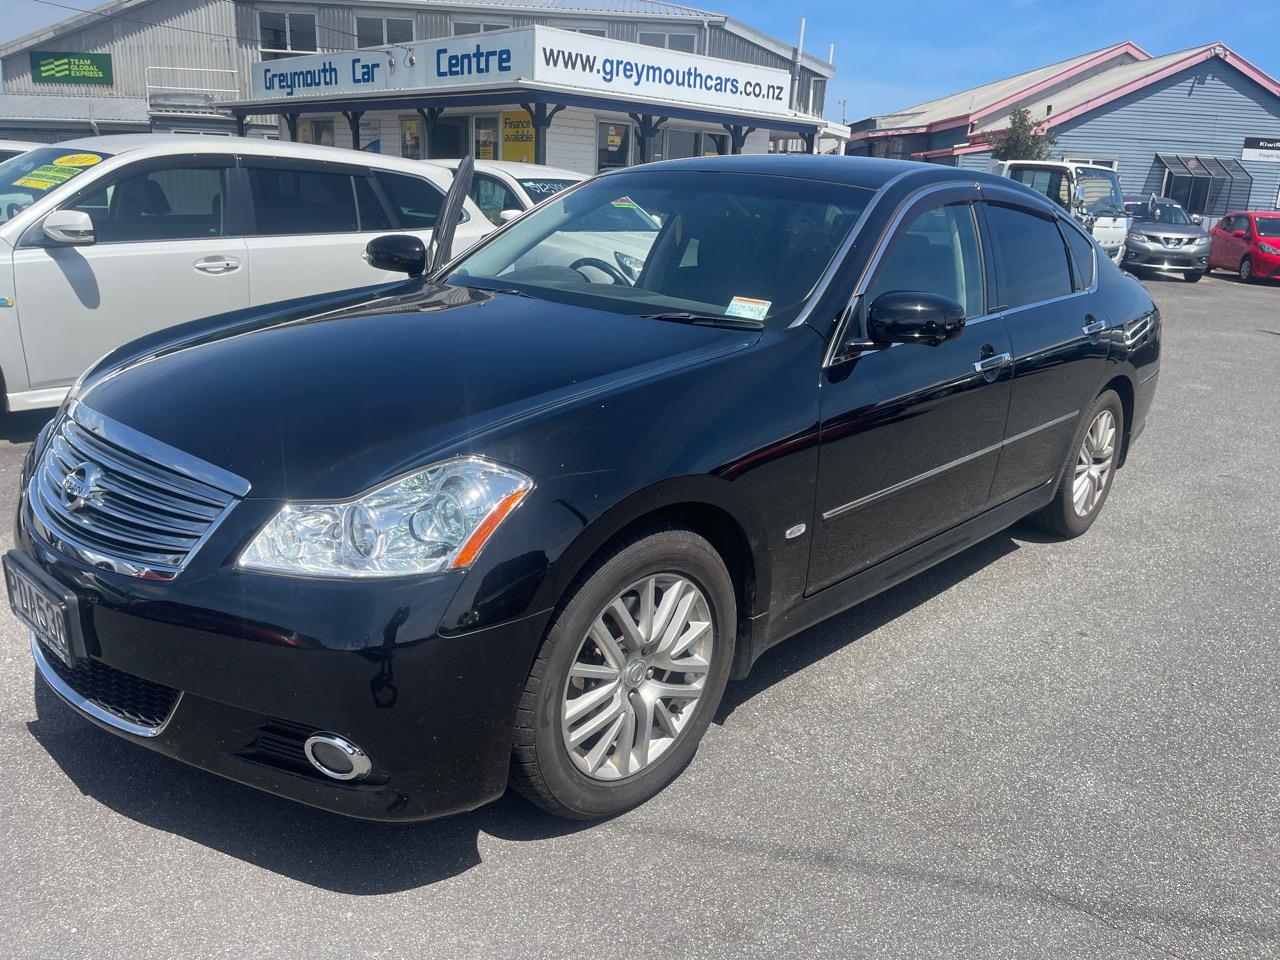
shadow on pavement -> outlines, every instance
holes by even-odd
[[[259,867],[320,888],[353,895],[377,895],[414,889],[462,874],[480,863],[478,837],[483,834],[515,841],[547,839],[589,828],[593,824],[556,820],[512,793],[479,810],[438,821],[413,824],[388,824],[346,818],[271,795],[191,767],[114,736],[82,719],[39,680],[35,679],[36,718],[28,729],[81,792],[135,822],[180,836]],[[730,684],[715,722],[725,723],[736,708],[768,687],[813,664],[962,581],[1018,547],[1013,535],[1023,535],[1017,526],[856,607],[786,641],[760,658],[748,679]]]
[[[29,443],[34,441],[40,430],[57,413],[55,408],[4,414],[0,414],[0,439],[12,443]]]

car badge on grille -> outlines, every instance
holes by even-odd
[[[89,503],[94,494],[98,492],[97,485],[102,475],[101,469],[95,464],[85,461],[73,467],[64,478],[61,485],[61,494],[64,505],[70,510],[74,511],[82,508]]]

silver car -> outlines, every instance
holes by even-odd
[[[1198,216],[1190,217],[1176,201],[1153,195],[1149,197],[1125,197],[1125,208],[1132,221],[1126,240],[1123,266],[1131,272],[1155,272],[1180,276],[1190,282],[1198,282],[1208,269],[1210,239]]]

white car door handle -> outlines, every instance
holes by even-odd
[[[240,266],[239,258],[220,256],[211,256],[195,261],[193,265],[196,270],[213,275],[219,275],[236,271]]]

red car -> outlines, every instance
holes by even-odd
[[[1235,212],[1226,215],[1209,231],[1212,243],[1209,256],[1209,269],[1225,269],[1236,273],[1243,282],[1264,278],[1280,278],[1280,212]]]

